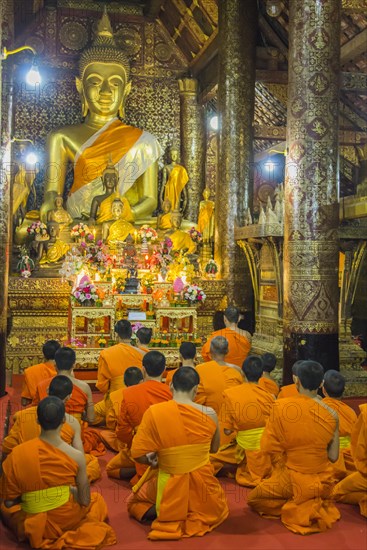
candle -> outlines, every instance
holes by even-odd
[[[136,230],[134,232],[134,242],[136,245],[137,241],[137,234],[138,234]]]

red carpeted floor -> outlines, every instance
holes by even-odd
[[[230,516],[218,529],[202,538],[185,539],[179,542],[151,542],[146,539],[149,530],[149,526],[143,526],[128,517],[126,509],[126,500],[130,491],[128,482],[109,480],[105,473],[105,465],[113,454],[109,453],[99,458],[103,472],[103,478],[94,485],[92,490],[100,492],[108,504],[110,523],[116,531],[118,542],[114,548],[125,550],[136,550],[155,549],[169,550],[183,547],[188,550],[216,550],[223,549],[242,550],[246,549],[261,550],[367,550],[367,525],[365,519],[360,516],[358,508],[345,505],[339,505],[342,517],[328,532],[304,537],[290,533],[280,522],[261,518],[247,507],[246,498],[248,490],[235,484],[232,480],[223,480],[222,483],[226,493],[230,509]],[[0,400],[0,417],[4,420],[7,403],[10,397],[13,412],[19,402],[19,381],[16,376],[13,388],[9,388],[9,395]],[[0,550],[26,549],[29,545],[16,543],[10,532],[1,526]],[[366,400],[351,400],[350,404],[356,407],[358,403]],[[94,398],[100,398],[97,393]]]

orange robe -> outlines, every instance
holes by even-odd
[[[360,411],[355,427],[352,432],[351,441],[351,446],[352,454],[357,472],[353,473],[349,475],[341,481],[334,487],[333,496],[337,501],[349,504],[359,505],[361,515],[367,518],[367,404],[359,405]]]
[[[2,443],[2,452],[8,454],[17,446],[25,442],[40,436],[41,430],[37,420],[37,406],[32,406],[17,412],[14,416],[14,423],[8,435],[4,439]],[[87,464],[87,474],[90,482],[95,481],[101,477],[101,471],[97,457],[87,454],[85,456]],[[63,440],[70,445],[72,444],[75,432],[72,425],[65,421],[62,427],[60,435]],[[73,422],[77,422],[76,418]]]
[[[224,336],[228,341],[229,349],[228,353],[225,357],[226,362],[242,367],[243,362],[249,354],[252,345],[246,337],[229,328],[225,328],[214,332],[209,336],[207,342],[203,346],[201,352],[204,361],[210,361],[210,343],[213,338],[217,336]]]
[[[334,504],[329,500],[332,486],[332,469],[327,452],[328,446],[333,438],[336,427],[336,421],[329,411],[314,399],[300,394],[296,401],[292,397],[276,401],[261,440],[261,450],[274,457],[284,452],[285,465],[282,461],[273,471],[271,477],[258,485],[248,496],[248,504],[261,515],[280,517],[284,525],[291,531],[301,534],[307,534],[326,531],[336,521],[340,518],[340,514]]]
[[[268,392],[276,397],[278,396],[280,389],[279,391],[279,386],[275,380],[265,377],[261,377],[258,382],[258,385]]]
[[[146,469],[143,465],[137,464],[131,459],[130,450],[134,435],[142,419],[145,412],[151,405],[172,399],[172,394],[169,388],[165,384],[155,381],[149,380],[140,384],[124,389],[122,401],[116,429],[116,434],[121,446],[119,454],[110,461],[107,465],[106,469],[108,477],[120,478],[120,468],[132,468],[136,467],[138,477],[142,475]]]
[[[224,492],[218,481],[214,476],[213,468],[209,461],[209,450],[211,441],[216,429],[215,423],[208,417],[203,421],[205,414],[192,406],[170,401],[155,405],[146,412],[132,445],[132,457],[139,457],[153,451],[158,453],[158,460],[161,470],[159,476],[165,484],[159,506],[157,519],[152,523],[148,537],[152,540],[177,540],[183,537],[201,536],[217,527],[227,518],[229,512]],[[129,498],[128,505],[129,514],[139,520],[151,506],[156,503],[157,491],[157,476],[154,476]],[[192,463],[194,451],[197,464]],[[162,473],[166,479],[161,478]]]
[[[323,400],[324,403],[337,412],[339,419],[340,451],[338,461],[333,464],[334,474],[334,479],[339,480],[356,471],[351,452],[350,440],[352,431],[357,421],[357,416],[354,410],[348,405],[340,400],[329,397],[325,397]]]
[[[82,421],[82,415],[85,411],[88,400],[88,396],[77,385],[73,384],[73,389],[70,399],[65,404],[65,411],[78,419],[81,424],[82,429],[82,433],[81,435],[85,452],[99,456],[105,454],[105,448],[98,434],[97,430],[88,427],[88,423]],[[48,396],[48,389],[53,377],[43,381],[37,386],[37,391],[33,403],[36,404],[43,399]]]
[[[225,463],[239,464],[236,473],[236,480],[239,485],[253,487],[257,485],[265,478],[270,476],[272,468],[270,456],[260,450],[260,443],[261,431],[265,426],[274,402],[274,397],[268,391],[253,383],[246,383],[224,391],[224,400],[220,414],[220,422],[221,430],[227,429],[237,433],[231,435],[233,440],[229,445],[223,445],[216,454],[211,455],[211,461],[216,471],[220,470]],[[250,438],[256,436],[257,443],[241,441],[241,435]],[[256,430],[257,437],[252,430]],[[238,441],[234,439],[237,435]]]
[[[295,384],[288,384],[290,385],[283,386],[280,390],[277,397],[278,399],[292,397],[297,397],[300,395],[297,389]]]
[[[200,381],[195,399],[197,403],[205,405],[212,408],[219,414],[223,401],[223,393],[225,389],[239,385],[243,383],[244,379],[241,373],[234,367],[220,365],[215,361],[210,361],[205,363],[199,364],[196,368],[200,378]]]
[[[105,422],[106,428],[99,431],[100,436],[105,444],[111,449],[118,452],[120,448],[115,431],[123,397],[123,388],[106,395],[104,399],[96,404],[95,407],[96,423]]]
[[[98,363],[98,379],[96,385],[99,391],[104,394],[110,391],[114,391],[120,388],[125,387],[123,379],[124,374],[127,368],[134,366],[141,369],[144,352],[128,344],[120,343],[101,351]]]
[[[168,386],[170,386],[174,373],[178,370],[177,368],[175,369],[168,370],[166,375],[165,382]]]
[[[45,362],[27,368],[23,374],[24,376],[21,397],[33,400],[35,396],[38,384],[44,380],[56,375],[56,369],[55,365],[49,362]]]
[[[105,521],[107,517],[107,506],[102,496],[94,492],[89,507],[82,507],[76,502],[71,494],[68,501],[60,506],[46,512],[28,513],[21,510],[21,506],[17,504],[8,509],[2,504],[1,509],[3,522],[14,532],[20,542],[28,540],[32,548],[40,548],[48,550],[60,550],[64,548],[84,548],[88,549],[114,544],[116,540],[114,531]],[[12,452],[3,463],[3,490],[5,499],[13,500],[25,493],[33,491],[44,491],[49,488],[76,484],[77,463],[66,454],[52,445],[37,438],[26,442],[14,448]]]

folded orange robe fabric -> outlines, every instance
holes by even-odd
[[[228,366],[223,366],[214,361],[210,361],[205,363],[199,364],[196,368],[200,378],[200,381],[195,399],[197,403],[205,405],[212,408],[219,414],[223,401],[223,394],[224,390],[244,383],[244,378],[242,375],[236,368]]]
[[[141,369],[144,352],[128,344],[120,343],[101,351],[98,363],[98,377],[96,386],[101,393],[105,393],[114,391],[124,387],[123,377],[127,368],[134,366]]]
[[[367,404],[359,405],[360,411],[355,427],[352,432],[351,439],[351,450],[357,472],[353,473],[349,475],[341,481],[334,487],[333,496],[337,501],[349,504],[359,505],[361,515],[367,518]]]
[[[279,386],[275,380],[264,377],[261,377],[259,380],[258,385],[276,397],[278,396],[279,392],[280,391]]]
[[[261,515],[280,518],[285,526],[294,533],[305,534],[326,531],[341,516],[334,504],[329,500],[332,486],[332,467],[328,458],[327,449],[336,429],[336,419],[316,400],[300,394],[298,398],[285,398],[275,402],[261,441],[261,450],[272,456],[284,453],[285,464],[281,463],[273,471],[271,477],[258,485],[248,496],[248,504]]]
[[[35,396],[38,384],[44,380],[56,375],[56,368],[54,364],[49,362],[45,362],[26,368],[23,374],[24,377],[23,382],[21,397],[33,400]]]
[[[340,400],[329,397],[325,397],[323,400],[324,403],[337,412],[339,419],[339,435],[341,439],[339,458],[337,462],[333,464],[334,478],[337,480],[343,479],[347,475],[356,471],[355,465],[352,456],[350,442],[351,434],[357,421],[357,416],[353,409],[348,405]],[[349,445],[347,444],[349,438]]]
[[[278,399],[292,397],[298,397],[299,393],[297,389],[295,384],[288,384],[290,385],[283,386],[280,390],[277,397]]]
[[[170,386],[174,373],[178,370],[177,368],[175,369],[168,370],[166,375],[165,382],[166,385]]]
[[[148,380],[140,384],[124,389],[122,401],[116,429],[116,434],[121,446],[118,455],[111,460],[107,465],[106,470],[109,477],[120,478],[120,468],[127,468],[136,467],[137,474],[137,478],[133,478],[132,483],[136,482],[138,477],[142,475],[146,469],[145,465],[135,464],[131,458],[130,449],[134,434],[141,421],[146,410],[152,405],[172,399],[172,394],[169,388],[164,384],[160,382]]]
[[[2,443],[2,449],[3,453],[8,454],[17,446],[25,442],[39,437],[41,430],[37,420],[37,407],[33,406],[17,412],[14,416],[14,423],[7,437],[5,437]],[[87,470],[87,474],[90,482],[95,481],[101,477],[101,473],[98,460],[94,457],[86,454]],[[65,421],[61,429],[60,435],[63,440],[70,445],[72,444],[75,432],[72,425]],[[79,422],[75,418],[73,422]]]
[[[118,452],[120,449],[119,443],[115,432],[118,418],[120,412],[121,404],[123,397],[123,390],[122,388],[104,396],[106,397],[95,405],[95,414],[98,420],[98,423],[104,422],[107,429],[103,429],[99,431],[100,436],[106,446],[113,450]]]
[[[234,464],[238,463],[236,474],[236,480],[239,485],[254,487],[271,474],[272,467],[270,456],[260,450],[260,445],[255,449],[243,449],[241,445],[237,443],[235,438],[237,433],[260,428],[264,428],[274,402],[274,398],[269,392],[258,385],[251,383],[246,383],[224,391],[224,398],[219,417],[221,430],[228,429],[233,431],[231,444],[222,446],[217,453],[211,455],[211,462],[217,472],[226,463]]]
[[[242,367],[243,362],[249,354],[251,348],[251,344],[247,338],[241,334],[229,328],[225,328],[214,332],[209,336],[207,342],[203,346],[201,352],[204,361],[210,361],[210,343],[213,338],[217,336],[223,336],[228,340],[229,350],[228,354],[224,357],[226,362],[232,364]]]
[[[71,495],[66,503],[52,510],[32,514],[22,511],[20,505],[15,505],[8,509],[2,504],[1,509],[3,522],[14,532],[20,542],[28,540],[32,548],[41,548],[47,550],[60,550],[64,548],[84,548],[89,550],[116,543],[115,531],[105,522],[107,518],[107,507],[103,497],[93,492],[91,504],[87,507],[80,506]],[[2,476],[4,497],[9,500],[13,500],[25,493],[33,491],[43,491],[53,487],[74,485],[78,467],[76,462],[63,452],[48,443],[37,438],[26,442],[14,448],[3,464],[4,475]]]
[[[202,451],[204,465],[192,471],[184,465],[187,461],[187,446],[194,445],[207,446],[208,449],[216,428],[215,423],[201,411],[193,406],[171,401],[155,405],[147,410],[132,445],[132,457],[139,457],[153,451],[158,452],[158,462],[160,455],[173,448],[176,455],[172,465],[181,468],[181,473],[170,474],[164,487],[157,518],[153,523],[148,537],[152,540],[177,540],[183,537],[201,536],[217,527],[227,518],[229,512],[224,492],[214,474],[207,451]],[[151,479],[129,498],[128,505],[129,514],[139,520],[150,507],[155,504],[157,477]],[[182,457],[179,455],[182,448]]]

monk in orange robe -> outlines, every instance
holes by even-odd
[[[136,335],[137,340],[136,342],[138,349],[139,349],[145,353],[149,352],[149,347],[148,347],[151,341],[153,332],[151,328],[143,327],[142,327],[137,330]]]
[[[58,550],[64,548],[98,548],[116,543],[115,531],[105,522],[107,518],[107,508],[103,497],[96,493],[91,495],[86,469],[84,454],[70,446],[61,439],[60,434],[65,415],[64,403],[56,397],[47,397],[38,406],[37,414],[41,429],[41,437],[33,439],[15,447],[3,464],[2,489],[4,500],[1,506],[2,521],[14,532],[19,542],[28,541],[32,548],[42,548],[50,550]]]
[[[263,367],[263,372],[262,377],[258,380],[258,385],[276,397],[278,396],[279,392],[279,386],[276,381],[272,378],[271,373],[275,368],[276,364],[276,356],[271,353],[266,353],[261,356]]]
[[[276,401],[261,439],[260,449],[272,457],[284,453],[284,463],[280,462],[269,479],[265,480],[249,493],[248,505],[260,514],[269,517],[280,517],[283,524],[294,533],[307,534],[326,531],[336,521],[340,518],[340,513],[330,499],[332,480],[332,468],[329,461],[336,462],[339,454],[338,418],[334,410],[330,409],[317,395],[318,389],[322,386],[324,373],[321,365],[313,361],[304,361],[297,369],[296,385],[300,395],[297,399],[287,398]]]
[[[143,351],[131,345],[132,328],[130,322],[126,320],[120,320],[115,324],[115,329],[118,339],[118,344],[101,351],[98,363],[98,377],[96,386],[101,393],[105,394],[116,390],[120,388],[124,387],[123,376],[126,369],[131,366],[142,367],[142,360],[144,356]]]
[[[274,396],[260,386],[259,380],[263,372],[262,358],[255,356],[249,356],[244,362],[242,368],[247,382],[224,391],[224,400],[220,414],[220,425],[227,437],[236,432],[236,438],[231,444],[222,446],[216,454],[211,456],[211,462],[217,472],[227,463],[238,464],[236,475],[236,480],[239,485],[253,487],[257,485],[265,478],[270,476],[272,469],[271,458],[260,450],[260,440],[274,402]]]
[[[182,342],[179,349],[179,358],[181,366],[189,366],[195,369],[196,347],[192,342]],[[177,369],[171,369],[166,373],[165,383],[170,386],[173,376]]]
[[[42,429],[37,421],[37,406],[32,406],[19,411],[14,416],[14,423],[9,433],[4,439],[2,443],[2,453],[3,457],[11,452],[14,447],[32,439],[39,437]],[[62,425],[60,435],[63,440],[70,445],[83,453],[84,451],[81,435],[81,428],[77,419],[68,413],[65,413],[65,423]],[[72,381],[68,377],[59,375],[52,378],[49,388],[49,396],[57,397],[65,403],[70,399],[73,387]],[[101,477],[101,472],[98,460],[95,456],[89,455],[85,455],[87,467],[87,474],[90,482],[95,481]]]
[[[196,402],[212,408],[219,414],[223,401],[223,393],[225,389],[242,384],[244,380],[243,374],[241,369],[235,365],[229,363],[224,360],[228,355],[228,341],[222,336],[216,336],[211,342],[210,349],[211,361],[205,363],[199,364],[196,368],[200,378],[198,390],[195,398]]]
[[[152,540],[177,540],[184,537],[201,536],[217,527],[228,517],[228,508],[224,492],[214,474],[209,459],[209,453],[217,451],[219,444],[219,433],[217,416],[213,409],[194,403],[195,392],[199,382],[199,377],[196,371],[190,367],[182,367],[174,374],[172,382],[174,400],[151,406],[145,413],[132,445],[132,456],[142,464],[148,464],[159,469],[151,469],[146,477],[147,481],[133,488],[134,493],[128,501],[128,513],[139,521],[153,520],[148,538]]]
[[[292,367],[292,371],[293,383],[282,387],[279,392],[277,397],[278,399],[292,397],[298,397],[299,395],[295,382],[297,375],[297,370],[299,365],[302,364],[303,360],[299,360],[294,363]]]
[[[66,347],[61,347],[55,354],[55,359],[57,374],[66,376],[70,378],[73,384],[73,389],[71,397],[66,404],[66,411],[76,417],[80,422],[84,412],[87,421],[92,424],[95,420],[94,413],[94,407],[91,390],[88,384],[81,380],[76,379],[73,374],[73,370],[76,360],[76,354],[74,349]],[[33,404],[37,404],[48,395],[48,390],[52,377],[38,384],[36,393]]]
[[[127,445],[106,465],[107,476],[119,479],[133,478],[136,469],[137,477],[141,476],[146,469],[140,465],[135,465],[130,455],[130,448],[136,431],[141,422],[144,413],[151,405],[172,399],[172,394],[170,390],[166,385],[162,383],[162,377],[165,369],[166,361],[164,355],[157,351],[151,351],[146,354],[143,359],[143,370],[144,382],[123,390],[123,397],[120,412],[116,429],[116,434],[120,443]]]
[[[123,387],[105,396],[105,399],[95,405],[95,411],[96,417],[100,420],[99,425],[104,424],[107,429],[99,431],[100,436],[105,444],[114,451],[118,452],[121,448],[115,432],[123,398]],[[133,386],[143,381],[143,375],[142,370],[136,367],[129,367],[124,374],[124,383],[125,387]]]
[[[35,396],[38,384],[43,380],[56,375],[56,368],[54,359],[56,351],[61,347],[60,343],[55,340],[48,340],[43,346],[42,350],[45,360],[44,362],[27,368],[24,372],[23,377],[24,375],[21,397],[21,402],[22,406],[26,406],[32,403]]]
[[[333,498],[339,502],[355,505],[359,505],[361,515],[367,518],[367,404],[363,404],[359,406],[360,412],[355,426],[352,432],[351,439],[351,450],[355,465],[357,471],[349,475],[342,480],[335,486],[332,494]]]
[[[224,312],[224,321],[226,328],[214,332],[209,336],[207,341],[203,346],[201,352],[204,361],[210,361],[210,346],[211,340],[217,336],[222,336],[228,340],[229,350],[226,359],[228,363],[236,365],[241,368],[243,363],[250,351],[251,345],[251,335],[246,331],[240,329],[236,326],[239,320],[239,311],[234,307],[228,307]]]
[[[324,384],[322,389],[324,396],[323,402],[331,408],[338,414],[339,420],[339,435],[340,449],[338,461],[334,465],[334,479],[339,480],[343,479],[347,475],[356,471],[355,465],[351,453],[351,434],[357,421],[357,416],[353,409],[341,400],[345,386],[345,378],[341,373],[335,370],[329,370],[325,373],[324,380]]]

